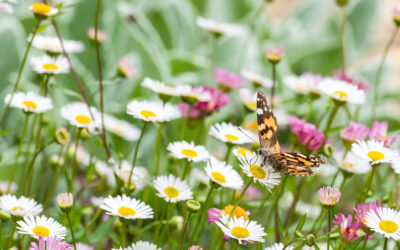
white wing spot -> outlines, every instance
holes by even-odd
[[[256,109],[257,114],[261,115],[262,113],[263,115],[263,110],[259,108]]]

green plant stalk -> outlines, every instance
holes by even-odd
[[[325,144],[325,142],[328,137],[329,130],[331,129],[333,122],[334,119],[337,114],[338,111],[341,105],[342,104],[339,104],[335,103],[331,113],[328,119],[328,121],[326,125],[325,129],[323,133],[324,133],[324,137],[321,145],[319,150],[319,154],[323,149]]]
[[[342,18],[341,29],[341,45],[342,63],[342,70],[344,74],[345,76],[346,74],[346,69],[347,71],[346,62],[346,50],[345,46],[346,34],[346,13],[345,8],[346,7],[342,6],[340,8]]]
[[[191,167],[191,161],[187,160],[185,164],[183,173],[182,174],[182,180],[184,180],[187,175],[190,171]]]
[[[230,155],[232,150],[233,145],[229,143],[227,143],[227,150],[224,161],[228,164]]]
[[[270,102],[271,108],[274,108],[274,100],[275,90],[277,86],[275,85],[277,85],[276,78],[276,64],[272,64],[272,82],[273,84],[271,89]]]
[[[55,173],[52,179],[53,179],[52,182],[49,192],[47,193],[43,206],[45,212],[49,204],[51,198],[53,194],[57,184],[59,177],[60,170],[60,166],[57,166],[55,172]],[[64,146],[62,145],[61,144],[60,149],[58,155],[58,159],[61,159],[63,152]]]
[[[236,250],[238,246],[238,242],[236,239],[233,244],[234,244],[232,250]]]
[[[137,143],[134,155],[132,162],[132,164],[129,176],[128,185],[125,191],[128,196],[130,191],[131,180],[133,172],[133,170],[135,166],[137,159],[138,152],[140,144],[144,134],[145,129],[148,123],[146,122],[145,121],[143,126],[138,140]]]
[[[124,219],[123,220],[121,228],[121,244],[124,249],[126,246],[126,228],[127,226]]]
[[[11,176],[8,183],[7,189],[7,193],[11,192],[10,191],[11,185],[14,179],[14,178],[18,164],[18,160],[21,153],[22,146],[24,141],[27,129],[29,123],[30,113],[26,113],[25,119],[24,126],[20,141],[14,163],[11,174]]]
[[[367,233],[364,237],[365,237],[364,240],[362,247],[362,250],[364,250],[366,248],[368,239],[369,239],[369,235],[371,234]]]
[[[383,250],[387,250],[388,243],[388,239],[389,238],[385,237],[384,242]]]
[[[188,226],[190,219],[192,213],[189,211],[186,219],[185,222],[183,230],[183,233],[181,243],[180,250],[183,250],[185,245],[185,242],[187,231]]]
[[[155,232],[155,242],[158,246],[161,236],[160,232],[163,227],[163,223],[161,222],[165,220],[167,216],[167,212],[169,208],[170,203],[168,201],[166,205],[166,206],[163,211],[159,219],[159,223],[160,222]],[[168,221],[165,222],[168,223]]]
[[[268,224],[270,220],[270,218],[272,218],[271,214],[272,214],[275,209],[276,211],[279,201],[279,200],[282,194],[285,187],[288,176],[286,174],[283,178],[282,182],[281,182],[279,190],[275,197],[274,201],[271,207],[271,208],[268,213],[268,216],[266,216],[267,219],[266,224]]]
[[[77,250],[76,246],[76,242],[74,234],[73,227],[69,214],[70,213],[66,211],[65,213],[67,218],[70,229],[71,234],[73,243],[74,249]]]
[[[265,195],[265,196],[257,210],[255,211],[253,215],[255,219],[256,216],[257,218],[257,216],[262,209],[263,211],[263,209],[265,205],[265,204],[269,198],[270,198],[272,193],[270,192],[269,191],[267,195]]]
[[[328,225],[327,240],[327,250],[329,250],[330,246],[330,240],[331,224],[331,207],[329,206],[327,207],[328,213]]]
[[[199,213],[198,219],[192,232],[191,240],[192,238],[193,240],[195,236],[198,228],[202,223],[204,215],[206,212],[207,207],[210,199],[211,199],[211,195],[215,188],[213,185],[214,184],[211,184],[206,196],[206,198],[202,207]]]
[[[296,195],[295,195],[293,200],[288,214],[283,225],[284,228],[287,229],[288,229],[290,221],[294,211],[295,211],[296,206],[300,198],[304,182],[305,182],[305,178],[301,178],[298,185],[296,189]]]
[[[239,204],[242,198],[249,187],[253,181],[253,176],[248,182],[238,198],[235,202],[234,206],[229,216],[228,221],[231,219],[235,210]]]
[[[6,249],[9,249],[12,243],[14,237],[15,231],[17,226],[16,221],[13,221],[9,239],[8,240],[6,244]]]
[[[30,41],[29,41],[20,67],[16,81],[10,98],[6,105],[6,106],[0,119],[0,124],[2,123],[7,113],[15,93],[17,91],[22,75],[27,58],[32,45],[34,39],[37,33],[40,26],[41,20],[42,19],[37,19],[37,22],[32,33],[32,37]]]
[[[315,228],[316,230],[318,223],[321,219],[322,217],[323,219],[324,211],[325,210],[321,211],[319,215],[314,221],[313,226],[312,226],[310,234],[311,233],[316,234]],[[319,230],[318,228],[317,232]]]
[[[372,169],[370,174],[365,184],[363,189],[363,193],[361,198],[361,202],[364,203],[368,195],[368,193],[370,189],[373,178],[376,171],[376,168],[380,166],[372,166]]]
[[[81,128],[78,128],[77,131],[77,137],[75,141],[75,148],[73,156],[72,170],[71,173],[71,184],[69,188],[69,192],[72,192],[73,188],[73,183],[77,174],[78,170],[77,157],[77,153],[79,145],[81,134]]]
[[[159,123],[158,129],[157,131],[156,148],[156,158],[155,175],[157,176],[159,175],[160,161],[161,144],[162,128],[163,123]]]

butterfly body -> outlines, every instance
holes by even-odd
[[[311,167],[318,167],[322,164],[326,163],[325,159],[321,157],[313,155],[305,155],[298,153],[285,153],[281,152],[280,146],[276,136],[278,129],[276,119],[269,105],[265,96],[262,91],[258,91],[257,100],[257,117],[260,146],[258,153],[263,159],[265,165],[270,165],[276,170],[288,175],[303,176],[312,176],[314,173]]]

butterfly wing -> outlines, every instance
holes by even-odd
[[[305,155],[298,153],[278,153],[274,154],[270,154],[268,158],[269,164],[271,164],[273,168],[282,172],[285,174],[297,176],[311,176],[315,174],[311,168],[318,167],[322,164],[326,163],[325,159],[319,156],[311,155]]]
[[[261,148],[268,150],[272,153],[280,153],[281,151],[279,143],[276,137],[277,131],[278,131],[278,127],[276,119],[269,105],[265,96],[261,90],[259,90],[257,96],[257,113],[258,131],[260,144]]]

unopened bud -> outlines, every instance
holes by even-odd
[[[286,50],[282,47],[268,47],[265,52],[266,56],[266,57],[271,64],[275,64],[279,63],[282,58],[283,58],[285,51]]]
[[[175,228],[179,231],[183,228],[183,224],[184,220],[182,216],[176,216],[172,217],[169,221],[169,225]]]
[[[84,139],[89,139],[91,137],[91,133],[90,132],[87,128],[84,128],[80,130],[80,135],[81,139],[86,140]]]
[[[11,215],[2,210],[0,210],[0,221],[6,221],[11,219]]]
[[[70,135],[66,128],[58,128],[56,131],[55,136],[56,142],[61,145],[65,145],[69,142],[70,138]]]
[[[306,236],[305,241],[306,245],[311,246],[313,246],[315,242],[315,236],[312,234],[310,234]]]
[[[336,239],[340,237],[340,234],[336,232],[334,233],[332,233],[328,236],[332,239]]]
[[[348,4],[349,0],[336,0],[336,3],[340,6],[344,6]]]
[[[73,202],[73,195],[70,193],[62,193],[58,195],[56,199],[58,204],[61,209],[62,210],[67,212],[68,211],[72,208]]]
[[[195,200],[188,200],[186,203],[186,209],[191,212],[194,213],[198,212],[200,210],[201,206],[199,202]]]

